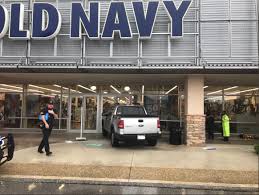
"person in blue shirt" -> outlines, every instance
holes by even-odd
[[[54,125],[54,120],[58,118],[58,116],[56,110],[55,111],[54,107],[52,99],[45,108],[40,112],[41,118],[41,124],[40,126],[42,130],[43,136],[42,140],[38,148],[38,152],[41,153],[45,153],[42,151],[44,147],[45,149],[46,155],[48,156],[52,154],[49,147],[49,138]]]

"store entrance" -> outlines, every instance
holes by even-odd
[[[70,131],[79,131],[82,126],[84,133],[97,133],[97,110],[99,99],[97,95],[85,95],[83,96],[72,96],[70,102],[71,107],[70,126]]]

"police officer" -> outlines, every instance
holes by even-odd
[[[206,120],[206,125],[208,126],[206,126],[208,133],[208,139],[210,139],[214,140],[214,136],[215,120],[213,114],[210,112],[208,112]]]
[[[43,153],[42,149],[45,148],[46,155],[48,156],[52,154],[52,152],[50,152],[49,146],[49,142],[48,140],[52,130],[54,123],[54,119],[58,118],[58,116],[56,111],[54,108],[53,102],[54,101],[50,100],[46,107],[42,110],[40,114],[41,116],[42,121],[41,126],[42,131],[43,135],[42,141],[41,142],[38,148],[38,152],[41,153]],[[49,117],[46,117],[47,116]]]

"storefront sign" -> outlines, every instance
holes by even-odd
[[[104,25],[101,31],[100,26],[100,2],[89,2],[89,12],[87,13],[81,3],[72,3],[70,16],[71,20],[70,29],[70,38],[81,39],[84,32],[90,39],[114,39],[114,32],[118,32],[121,39],[128,39],[132,38],[132,32],[124,2],[111,2],[107,13]],[[0,38],[4,37],[9,28],[9,38],[12,39],[24,40],[33,39],[41,39],[45,40],[54,38],[60,31],[62,22],[62,18],[58,9],[53,5],[49,3],[39,3],[37,2],[33,4],[32,17],[32,22],[31,31],[24,29],[24,5],[21,3],[13,3],[10,7],[10,14],[4,6],[0,5]],[[158,10],[159,3],[163,3],[164,8],[165,13],[166,11],[171,22],[171,38],[178,38],[183,36],[183,19],[186,14],[191,3],[191,0],[183,0],[178,8],[173,1],[167,0],[162,2],[156,1],[150,1],[145,9],[143,2],[139,1],[132,2],[132,6],[139,37],[142,39],[151,38]]]

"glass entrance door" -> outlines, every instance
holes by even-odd
[[[72,96],[70,106],[71,104],[71,111],[70,130],[73,131],[79,131],[82,127],[85,133],[96,133],[97,131],[97,110],[98,100],[97,96]]]
[[[85,97],[84,114],[84,129],[87,130],[96,130],[97,126],[97,97],[93,97],[95,96],[91,97]]]

